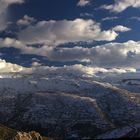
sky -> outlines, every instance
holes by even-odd
[[[65,66],[72,67],[76,65],[92,67],[108,68],[112,69],[116,68],[127,69],[139,69],[140,67],[140,19],[140,0],[0,0],[0,59],[12,63],[27,67],[32,67],[33,65],[37,65],[61,67]]]

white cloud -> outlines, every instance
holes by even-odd
[[[0,46],[3,47],[12,47],[19,48],[20,49],[25,47],[26,45],[21,42],[17,40],[12,38],[6,37],[7,38],[2,39],[4,38],[0,38]]]
[[[7,38],[5,39],[0,39],[0,46],[3,47],[10,47],[12,46],[16,48],[21,49],[21,52],[27,54],[34,54],[42,56],[48,57],[48,59],[56,61],[61,61],[65,62],[72,61],[86,62],[93,65],[93,66],[102,67],[106,68],[106,67],[110,68],[117,67],[115,68],[125,67],[129,67],[140,68],[140,42],[130,41],[123,43],[110,43],[99,46],[97,46],[89,48],[80,47],[66,48],[56,48],[44,45],[38,48],[30,46],[26,46],[26,45],[19,41],[14,39]]]
[[[121,43],[111,43],[104,45],[95,47],[95,49],[93,49],[92,53],[94,56],[94,57],[93,61],[95,65],[107,67],[133,67],[137,68],[140,67],[140,42],[128,41],[129,42]]]
[[[27,26],[31,24],[36,21],[33,17],[29,17],[28,15],[24,15],[24,16],[21,20],[20,18],[17,22],[17,25],[22,26]]]
[[[84,7],[85,6],[91,3],[89,2],[92,0],[79,0],[78,4],[76,5],[79,6]]]
[[[33,63],[32,61],[32,67],[38,67],[42,65],[38,62],[34,61]]]
[[[113,20],[117,19],[119,18],[115,16],[113,17],[106,17],[102,19],[102,21]]]
[[[4,30],[7,26],[7,10],[8,6],[10,6],[12,4],[17,4],[15,3],[20,4],[24,2],[23,0],[0,0],[0,31]]]
[[[79,64],[68,66],[58,67],[50,66],[52,67],[46,66],[41,66],[41,64],[37,62],[32,63],[32,64],[31,68],[26,68],[16,64],[9,63],[4,60],[0,59],[0,78],[5,78],[3,77],[8,76],[7,73],[18,73],[18,71],[21,75],[19,76],[22,76],[22,74],[26,74],[43,75],[47,75],[48,77],[54,75],[61,77],[59,76],[63,76],[63,78],[70,77],[68,76],[72,77],[76,78],[76,77],[80,78],[85,77],[91,77],[95,76],[99,74],[101,76],[108,74],[118,74],[132,72],[136,72],[136,69],[132,68],[116,68],[106,69],[101,67],[87,66],[86,66]],[[5,74],[7,75],[2,75]],[[9,76],[10,78],[10,75]],[[15,76],[16,78],[16,75]]]
[[[90,61],[92,65],[106,68],[106,67],[110,68],[117,67],[129,67],[140,68],[140,42],[130,41],[123,43],[111,43],[103,45],[90,48],[77,47],[71,48],[59,48],[55,49],[51,47],[45,46],[43,46],[39,48],[28,47],[22,51],[24,51],[24,53],[35,54],[45,56],[49,58],[50,60],[61,61],[74,61],[76,60],[81,62],[85,60],[88,60],[88,62]]]
[[[66,65],[62,67],[56,67],[52,66],[52,67],[45,66],[33,67],[31,72],[35,74],[36,75],[40,74],[47,75],[51,77],[53,75],[54,78],[54,75],[59,77],[59,79],[61,75],[64,78],[68,77],[72,77],[76,78],[76,77],[80,78],[85,77],[92,77],[97,75],[104,76],[107,74],[117,74],[133,72],[135,73],[136,71],[136,69],[132,68],[118,68],[106,69],[101,67],[85,66],[84,66],[80,64],[75,64],[77,65],[66,66]]]
[[[112,11],[110,12],[114,12],[118,13],[123,11],[130,7],[136,8],[140,8],[140,0],[115,0],[115,4],[109,5],[105,5],[101,7],[104,9]]]
[[[18,34],[19,40],[20,40],[26,44],[38,44],[38,43],[42,44],[46,44],[52,46],[52,45],[55,46],[59,44],[71,42],[86,41],[111,41],[116,39],[116,38],[119,34],[117,33],[113,30],[112,29],[108,30],[102,30],[99,23],[96,22],[90,19],[88,20],[80,19],[77,19],[73,20],[69,20],[53,21],[55,20],[47,21],[41,21],[36,24],[37,25],[31,26],[31,25],[24,30],[23,30]]]
[[[20,4],[24,2],[24,0],[0,0],[3,2],[7,3],[8,5],[16,3],[19,3]]]
[[[121,25],[119,25],[115,26],[112,30],[113,30],[117,32],[126,32],[131,30],[131,29]]]
[[[9,63],[4,60],[0,59],[0,73],[8,73],[15,72],[19,72],[25,69],[25,68],[16,64]]]

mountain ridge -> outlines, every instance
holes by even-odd
[[[132,93],[126,90],[120,89],[110,84],[87,80],[79,79],[75,81],[76,85],[69,80],[62,79],[59,84],[54,80],[50,81],[55,88],[54,91],[50,90],[43,89],[43,91],[39,90],[43,87],[37,89],[36,91],[30,92],[20,93],[10,89],[4,90],[1,94],[0,108],[0,112],[2,115],[2,119],[0,119],[0,122],[10,127],[15,128],[19,130],[25,130],[29,131],[34,130],[46,136],[62,138],[66,135],[65,137],[70,138],[74,136],[72,135],[77,135],[77,137],[85,137],[89,136],[93,138],[108,131],[109,131],[123,127],[125,127],[129,124],[133,126],[135,124],[139,123],[140,112],[140,95],[138,94]],[[76,88],[68,89],[62,89],[59,85],[65,81],[65,82],[69,88],[71,86]],[[48,85],[49,80],[42,80],[43,84],[47,83]],[[82,88],[81,90],[77,89],[77,84]],[[85,131],[84,127],[88,127],[89,128]],[[10,117],[4,117],[8,115]],[[56,93],[56,89],[58,89]],[[21,124],[20,126],[17,124]]]

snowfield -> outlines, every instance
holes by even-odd
[[[119,74],[115,77],[116,76],[111,76],[103,77],[106,75],[103,73],[94,73],[93,76],[89,75],[89,71],[85,73],[82,69],[82,71],[76,68],[70,69],[68,67],[56,69],[57,68],[42,67],[37,68],[29,68],[31,69],[24,68],[18,72],[14,72],[10,70],[8,73],[1,72],[0,85],[0,123],[15,129],[22,130],[34,130],[38,131],[42,134],[47,136],[51,136],[59,138],[64,138],[71,139],[76,137],[81,139],[88,138],[116,138],[128,136],[133,136],[138,134],[140,129],[139,127],[140,119],[140,94],[128,91],[127,88],[123,88],[129,83],[125,78],[125,74]],[[136,85],[135,77],[133,77],[132,84],[130,86]],[[126,77],[131,79],[132,77]]]

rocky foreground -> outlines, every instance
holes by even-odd
[[[14,130],[9,128],[2,125],[0,125],[0,140],[53,140],[53,139],[45,137],[43,137],[38,133],[34,131],[28,132],[29,133],[16,131]]]

